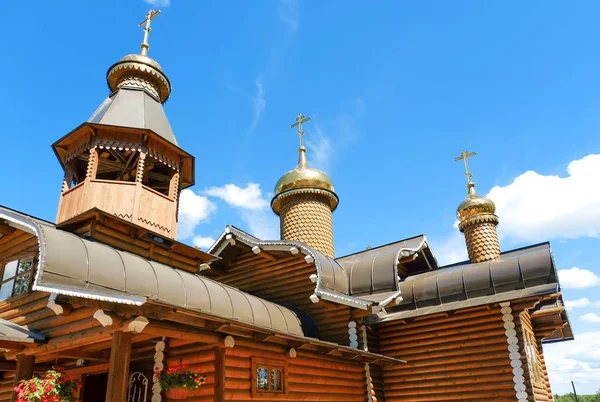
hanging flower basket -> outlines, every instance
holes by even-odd
[[[166,391],[166,395],[167,399],[172,400],[183,400],[187,398],[188,389],[184,388],[173,388],[175,389],[170,389]]]
[[[17,397],[15,402],[74,402],[77,400],[72,394],[80,388],[80,383],[65,374],[64,369],[58,368],[56,369],[48,370],[45,374],[43,378],[35,377],[29,380],[23,380],[13,389]]]
[[[200,373],[201,369],[190,370],[187,365],[176,366],[170,367],[165,371],[155,370],[155,377],[157,378],[162,390],[166,392],[166,398],[176,400],[186,399],[188,391],[191,390],[196,389],[206,382],[206,375]]]

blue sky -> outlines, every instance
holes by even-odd
[[[464,258],[464,246],[455,226],[455,208],[466,194],[463,166],[452,161],[464,148],[479,154],[470,161],[478,193],[491,195],[498,207],[502,250],[550,240],[570,309],[570,318],[578,340],[545,348],[555,392],[566,392],[568,381],[575,380],[580,392],[595,392],[600,382],[600,270],[597,249],[600,230],[600,102],[599,3],[590,1],[418,2],[378,1],[369,7],[359,2],[281,0],[248,2],[171,0],[152,2],[164,12],[153,23],[149,55],[161,63],[174,88],[165,109],[181,146],[196,157],[196,186],[184,195],[181,240],[205,247],[229,222],[263,237],[278,237],[277,219],[267,207],[277,178],[296,164],[298,137],[289,126],[300,111],[314,120],[306,125],[309,163],[330,173],[341,201],[334,217],[337,256],[426,232],[439,261],[449,263]],[[0,34],[4,56],[0,65],[3,93],[0,102],[3,117],[0,204],[54,221],[63,173],[49,145],[88,118],[108,94],[105,78],[107,68],[127,53],[138,53],[143,31],[137,27],[150,6],[142,0],[69,1],[53,2],[36,0],[4,3]]]

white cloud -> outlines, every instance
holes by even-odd
[[[341,149],[354,141],[358,138],[359,132],[358,126],[356,120],[349,114],[341,114],[321,124],[314,120],[314,133],[309,133],[306,137],[306,145],[309,150],[308,160],[310,164],[322,170],[328,171],[330,169],[331,159]],[[362,108],[367,107],[363,100]],[[359,107],[353,107],[355,110]]]
[[[596,286],[600,284],[600,277],[588,270],[577,268],[579,267],[575,267],[568,269],[563,269],[558,271],[559,280],[562,288],[569,289],[578,289],[592,287]]]
[[[252,100],[254,111],[253,119],[248,132],[252,132],[258,124],[261,118],[266,105],[266,101],[265,96],[263,85],[263,79],[260,74],[255,80],[256,92],[254,97],[252,97]]]
[[[309,164],[313,164],[323,170],[328,170],[331,154],[332,156],[332,146],[331,141],[322,131],[319,125],[315,124],[315,135],[314,135],[306,140],[306,145],[310,153],[307,157],[309,161]]]
[[[600,316],[594,313],[590,313],[592,312],[585,314],[580,316],[580,319],[583,321],[591,323],[600,323]]]
[[[432,249],[435,253],[436,260],[440,266],[467,260],[468,256],[465,241],[463,234],[459,232],[457,228],[456,228],[454,233],[446,238],[445,240],[440,243],[432,243]]]
[[[194,230],[196,226],[207,219],[216,209],[216,205],[211,201],[207,197],[195,194],[192,190],[186,189],[181,191],[179,206],[178,239],[184,239],[188,238],[194,234]]]
[[[519,176],[510,184],[504,187],[496,186],[486,195],[495,202],[500,220],[499,231],[500,237],[509,237],[514,240],[531,242],[556,238],[598,237],[600,233],[600,186],[595,185],[600,174],[600,155],[591,154],[581,159],[572,161],[567,168],[568,176],[562,177],[551,175],[546,176],[532,171],[525,172]]]
[[[279,219],[270,211],[268,198],[263,194],[259,184],[253,183],[249,183],[244,187],[240,187],[234,184],[229,184],[219,187],[213,187],[206,190],[204,194],[222,199],[231,207],[239,209],[241,213],[241,217],[248,227],[249,233],[263,240],[271,240],[279,238]]]
[[[245,212],[241,215],[248,225],[249,231],[251,234],[262,240],[275,240],[279,239],[279,218],[269,210],[265,209],[260,211],[251,211]]]
[[[193,245],[202,249],[207,250],[215,241],[216,240],[210,237],[196,236],[193,239]]]
[[[296,31],[298,28],[298,21],[297,0],[279,0],[278,13],[280,18],[292,31]]]
[[[253,183],[248,183],[246,187],[242,188],[234,184],[227,184],[221,187],[213,187],[206,190],[204,194],[211,196],[220,198],[226,202],[230,206],[244,209],[255,210],[259,210],[263,209],[269,205],[267,200],[263,198],[261,189],[259,184]]]
[[[164,7],[166,7],[170,5],[170,0],[144,0],[144,2],[153,6]]]
[[[584,332],[586,333],[577,334],[575,340],[571,341],[548,344],[544,344],[544,352],[553,392],[561,394],[570,392],[571,380],[575,381],[578,393],[585,394],[594,394],[597,390],[597,386],[600,382],[600,370],[597,369],[600,363],[600,332]]]
[[[586,307],[592,304],[588,298],[579,298],[581,299],[573,300],[574,301],[567,300],[564,302],[567,310],[572,310],[575,308],[581,308]]]

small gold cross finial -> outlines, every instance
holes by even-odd
[[[143,43],[141,45],[141,55],[146,56],[150,46],[148,42],[149,33],[151,30],[151,20],[157,16],[162,12],[160,11],[150,10],[146,16],[146,19],[139,24],[139,28],[145,25],[144,32],[145,30]]]
[[[472,175],[471,175],[468,163],[468,158],[476,155],[476,152],[472,152],[470,153],[466,150],[462,152],[460,156],[455,158],[455,162],[460,160],[464,160],[466,172],[465,175],[467,176],[468,182],[468,186],[473,184],[471,180]]]
[[[296,123],[293,124],[289,127],[292,128],[298,126],[298,130],[297,132],[300,136],[300,148],[302,149],[304,148],[303,141],[303,136],[305,133],[302,129],[302,124],[307,122],[311,120],[311,117],[306,117],[302,114],[298,114],[298,116],[296,119]]]

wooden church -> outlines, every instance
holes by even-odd
[[[171,94],[171,83],[159,64],[147,55],[151,19],[159,13],[148,13],[141,53],[128,55],[110,67],[106,76],[111,93],[91,117],[51,146],[65,172],[55,224],[0,206],[0,349],[0,401],[17,401],[12,387],[59,364],[83,385],[75,397],[84,402],[157,402],[170,400],[155,376],[179,364],[201,369],[207,383],[187,391],[187,401],[412,401],[553,401],[543,353],[544,343],[573,339],[548,242],[501,253],[496,228],[499,221],[492,201],[476,194],[469,172],[468,195],[458,208],[459,230],[464,233],[470,260],[440,268],[424,234],[341,257],[335,256],[332,214],[340,202],[328,174],[308,166],[305,146],[299,147],[299,165],[279,178],[271,206],[281,221],[281,239],[262,240],[229,225],[207,253],[176,241],[179,192],[194,184],[194,157],[179,146],[162,107]],[[305,116],[299,115],[297,125],[302,138]]]

